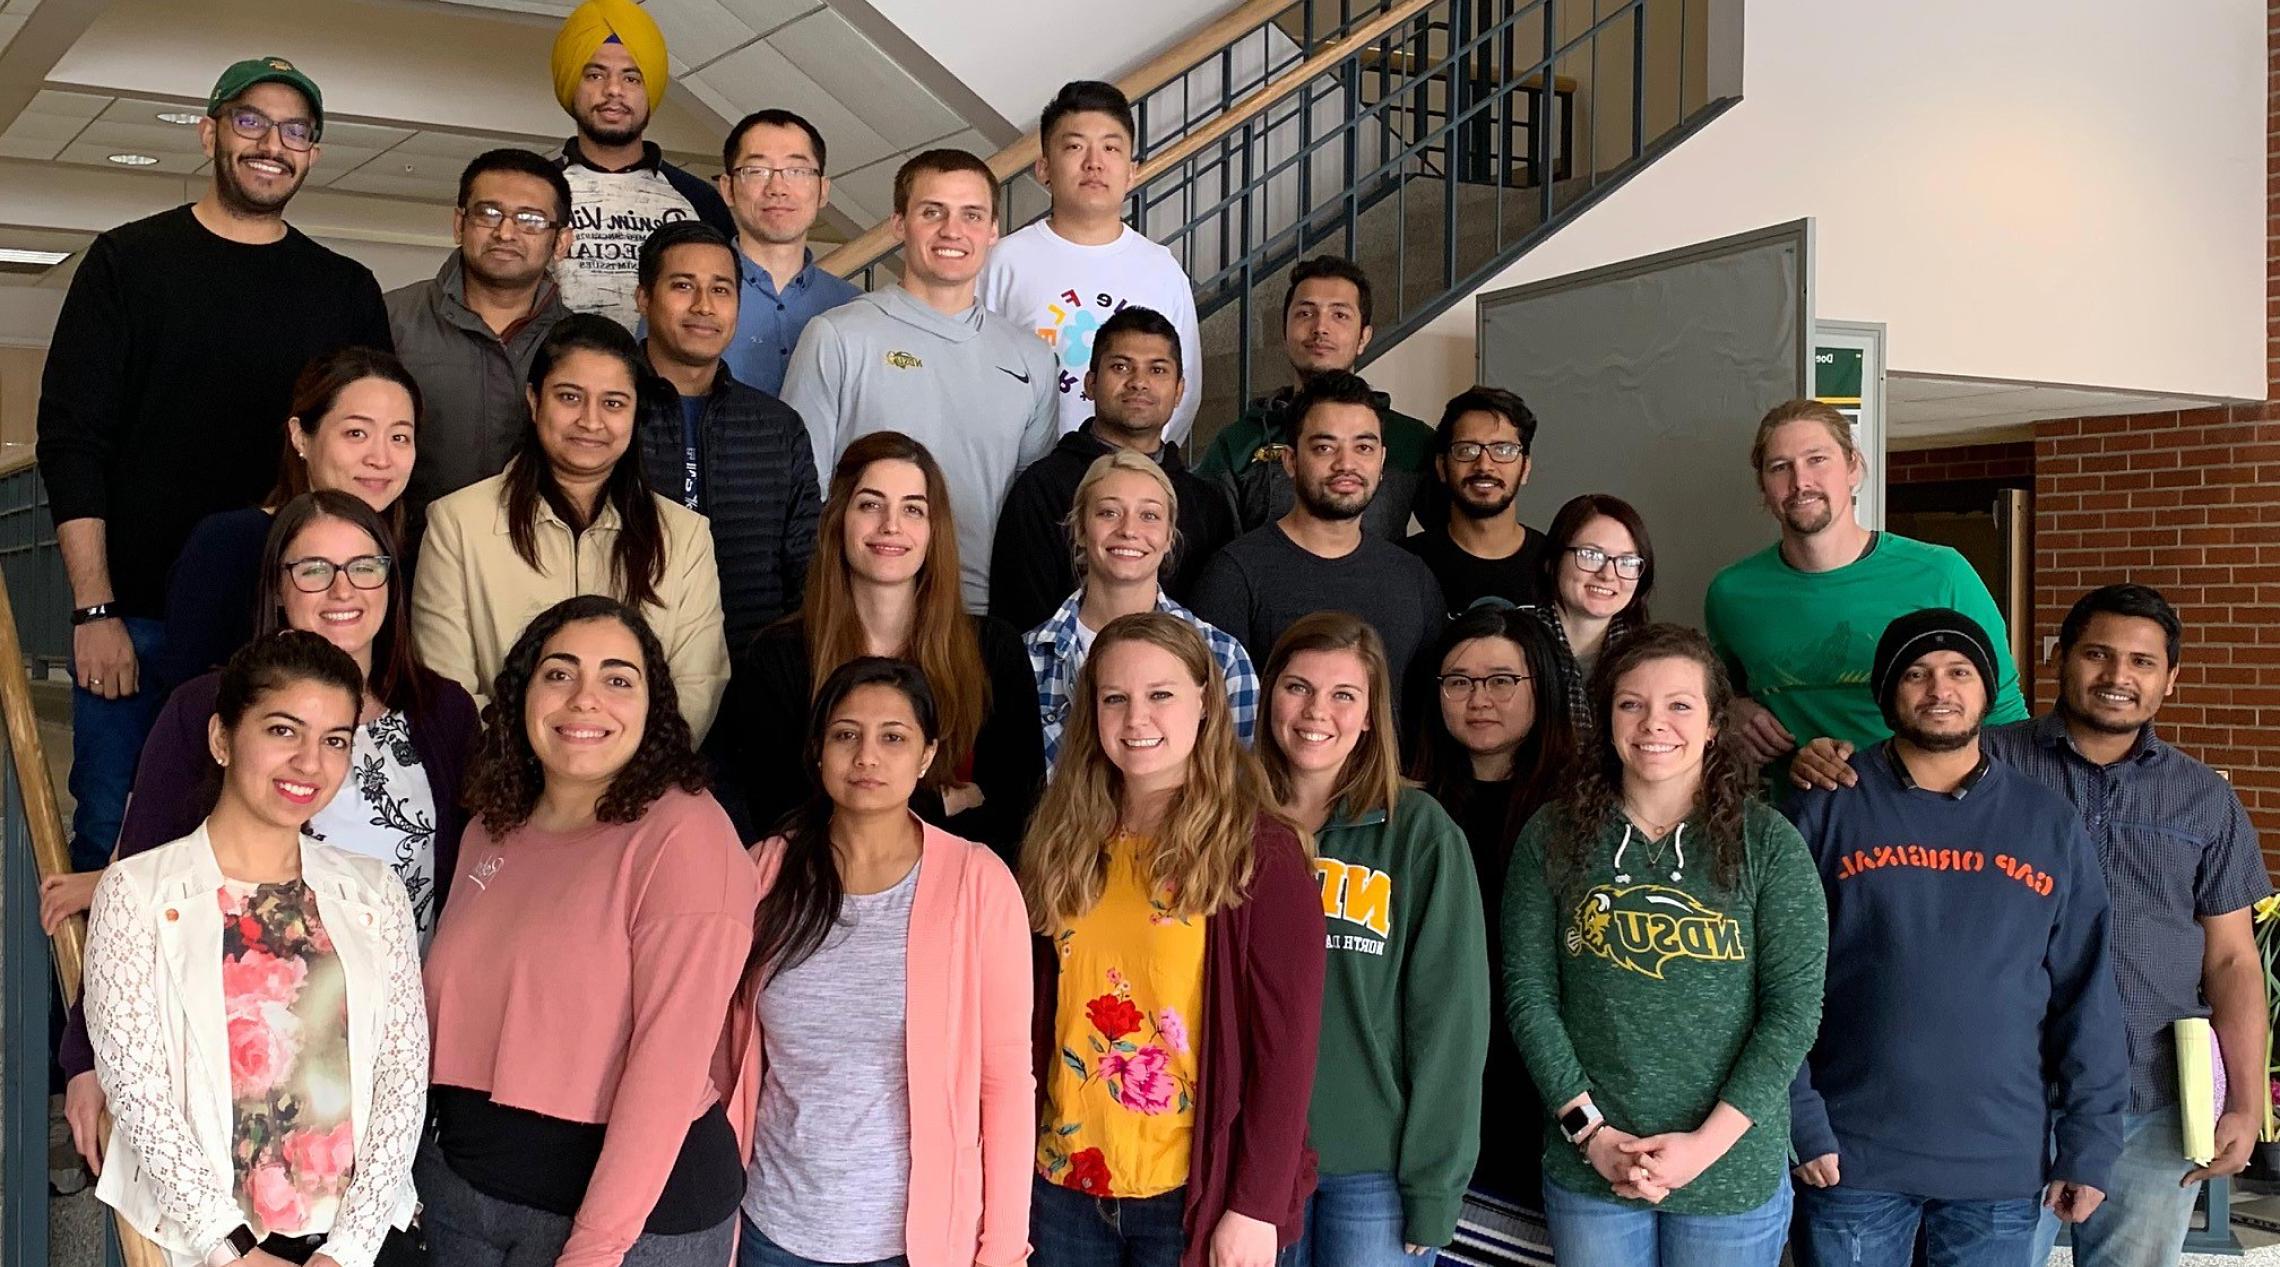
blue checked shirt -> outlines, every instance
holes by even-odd
[[[2053,712],[2035,720],[1994,727],[1982,735],[1985,751],[2073,803],[2098,850],[2110,893],[2113,958],[2132,1068],[2132,1112],[2147,1113],[2178,1103],[2179,1087],[2171,1023],[2181,1017],[2210,1015],[2201,987],[2206,935],[2198,920],[2250,907],[2272,892],[2256,831],[2231,785],[2214,770],[2161,740],[2148,722],[2126,756],[2112,765],[2096,766],[2074,748],[2062,717]]]
[[[1049,618],[1022,639],[1036,679],[1048,778],[1055,764],[1075,682],[1084,657],[1078,642],[1078,613],[1082,590],[1067,598]],[[1155,610],[1186,622],[1201,634],[1224,679],[1239,741],[1247,745],[1252,742],[1258,707],[1259,685],[1252,661],[1240,642],[1158,591]]]

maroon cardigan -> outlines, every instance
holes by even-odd
[[[185,682],[167,698],[139,758],[128,808],[114,852],[114,859],[123,859],[184,837],[197,828],[210,812],[219,772],[208,747],[207,723],[214,713],[221,674],[212,671]],[[478,731],[477,713],[471,697],[459,684],[419,667],[426,705],[407,710],[411,743],[428,778],[435,803],[436,908],[440,910],[446,899],[465,822],[459,791]],[[67,1077],[93,1069],[93,1056],[81,1003],[72,1008],[57,1059]]]
[[[1181,1267],[1206,1267],[1210,1240],[1222,1214],[1230,1210],[1276,1225],[1279,1248],[1298,1241],[1306,1202],[1315,1187],[1315,1155],[1306,1138],[1317,1054],[1326,958],[1320,888],[1294,830],[1277,819],[1261,814],[1254,836],[1256,863],[1250,890],[1243,902],[1207,917],[1201,1057],[1183,1221],[1187,1239]],[[1058,958],[1047,939],[1038,938],[1035,959],[1034,1059],[1041,1097],[1057,1050]]]

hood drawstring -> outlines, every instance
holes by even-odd
[[[1634,826],[1626,820],[1624,838],[1618,847],[1613,862],[1615,883],[1626,884],[1631,883],[1632,876],[1623,869],[1623,858],[1634,835]],[[1681,880],[1685,861],[1683,840],[1686,823],[1680,822],[1673,839],[1673,846],[1675,853],[1675,865],[1668,877],[1674,882]]]

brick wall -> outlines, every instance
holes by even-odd
[[[2035,641],[2054,633],[2068,606],[2088,587],[2124,578],[2160,587],[2179,608],[2187,627],[2177,694],[2163,709],[2160,722],[2168,739],[2229,774],[2262,834],[2268,863],[2280,862],[2280,2],[2268,4],[2268,335],[2268,401],[2260,405],[2119,417],[2048,421],[2035,425],[2034,449],[2036,512]],[[2043,673],[2037,708],[2049,707],[2054,686]]]
[[[1957,445],[1891,452],[1886,458],[1888,484],[1912,484],[1958,480],[2031,479],[2034,471],[2035,446],[2031,440],[2005,443]]]

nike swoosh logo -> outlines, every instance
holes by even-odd
[[[996,367],[1025,385],[1031,383],[1033,377],[1028,373],[1017,373],[1013,370],[1005,367]]]

